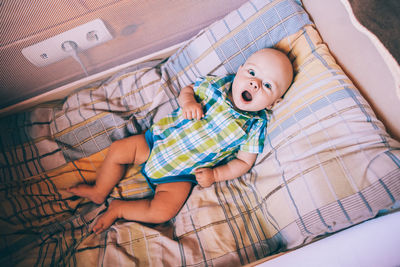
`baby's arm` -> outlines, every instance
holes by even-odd
[[[204,116],[203,112],[202,105],[196,101],[194,94],[193,85],[188,85],[190,86],[187,86],[182,89],[178,98],[178,102],[182,110],[183,117],[186,119],[200,119]]]
[[[213,168],[200,168],[195,170],[196,179],[200,186],[205,187],[209,187],[215,182],[217,182],[234,179],[248,172],[253,165],[258,154],[241,151],[239,151],[236,158],[230,161],[226,164]]]

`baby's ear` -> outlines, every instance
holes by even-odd
[[[281,98],[279,98],[275,100],[273,104],[267,107],[268,110],[271,110],[276,104],[280,103],[283,99]]]

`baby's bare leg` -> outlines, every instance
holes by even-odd
[[[97,221],[92,230],[97,234],[102,232],[112,225],[112,224],[116,219],[121,218],[132,221],[136,221],[150,223],[162,223],[168,221],[174,217],[175,217],[185,202],[190,192],[192,184],[189,182],[176,182],[172,183],[169,183],[158,185],[154,197],[151,199],[144,199],[128,201],[118,200],[113,200],[107,210]]]
[[[95,185],[91,186],[91,185],[82,184],[69,188],[68,191],[78,196],[85,197],[98,204],[102,203],[106,198],[114,186],[118,183],[125,173],[126,167],[129,164],[141,164],[145,162],[149,155],[150,151],[147,143],[144,134],[136,135],[120,140],[113,142],[110,147],[105,159],[97,174]]]

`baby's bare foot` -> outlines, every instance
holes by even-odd
[[[113,210],[109,208],[104,214],[99,217],[92,230],[96,234],[98,234],[104,231],[110,227],[117,218],[117,216],[115,212],[113,212]]]
[[[72,187],[68,188],[67,191],[73,194],[78,196],[87,198],[93,202],[97,204],[100,204],[104,202],[106,198],[106,195],[102,194],[96,190],[95,186],[83,184],[79,184],[79,185]]]

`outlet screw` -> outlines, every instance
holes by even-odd
[[[45,53],[44,53],[39,56],[43,59],[48,59],[48,55]]]
[[[91,31],[87,33],[86,37],[88,41],[98,41],[99,39],[97,32],[98,31]]]

